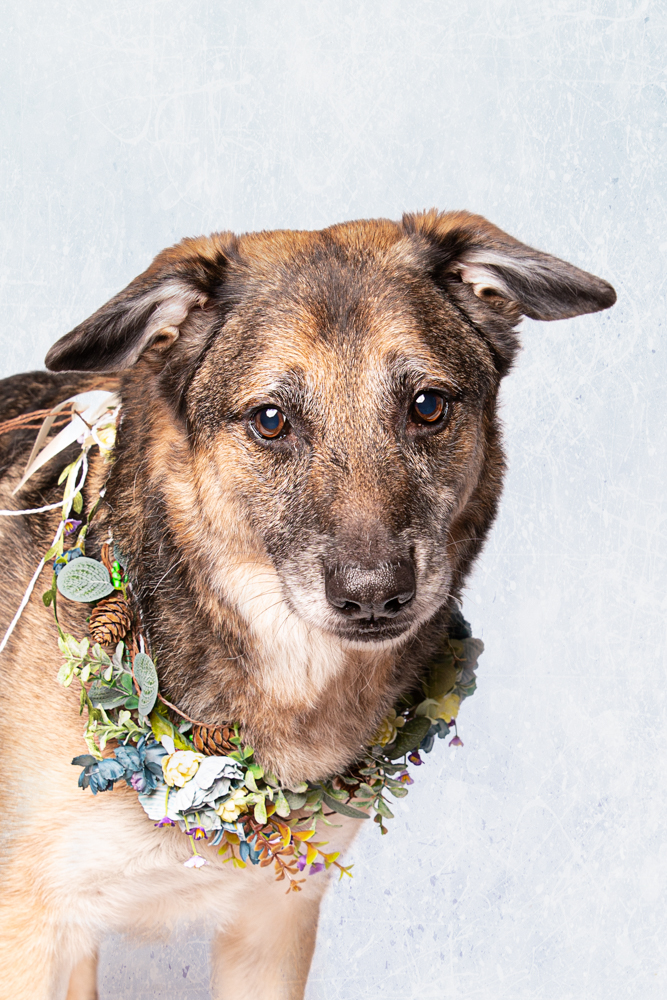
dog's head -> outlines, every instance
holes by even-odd
[[[279,577],[284,598],[304,622],[352,643],[392,643],[432,617],[459,588],[495,513],[503,467],[495,416],[495,392],[519,345],[513,329],[523,315],[549,321],[607,308],[616,300],[611,285],[560,260],[527,247],[475,215],[432,212],[404,217],[401,224],[380,220],[339,225],[320,232],[261,233],[238,238],[226,233],[184,242],[160,254],[145,273],[52,348],[46,360],[51,370],[126,371],[130,380],[152,386],[184,429],[192,452],[206,458],[210,475],[232,483],[242,502],[244,531],[251,533]]]

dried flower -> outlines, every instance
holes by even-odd
[[[462,741],[458,735],[455,735],[451,741],[449,742],[449,746],[462,746],[464,745]]]

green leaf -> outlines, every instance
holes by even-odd
[[[133,691],[133,680],[131,674],[128,672],[124,672],[120,677],[118,682],[123,689],[130,695]]]
[[[448,648],[439,658],[431,664],[428,681],[424,688],[427,698],[437,699],[452,690],[456,683],[457,669],[457,662],[452,652]]]
[[[395,742],[384,750],[386,754],[390,759],[396,759],[404,755],[417,747],[426,735],[431,725],[430,720],[426,717],[419,716],[407,722],[403,728],[399,730]]]
[[[135,657],[133,665],[135,678],[141,689],[138,705],[139,714],[147,717],[152,710],[157,699],[158,687],[158,678],[154,663],[146,653],[138,653]]]
[[[85,603],[95,601],[110,594],[114,589],[111,583],[109,574],[103,564],[87,557],[80,557],[64,565],[57,578],[57,587],[61,594],[70,600]]]
[[[319,809],[323,798],[323,789],[318,788],[312,790],[307,794],[305,803],[303,808],[307,811],[311,812]]]
[[[253,792],[260,792],[256,784],[255,778],[251,770],[249,768],[246,772],[245,780],[245,784],[248,789]]]
[[[394,797],[398,798],[402,798],[408,795],[408,788],[401,785],[397,786],[387,786],[389,791]]]
[[[248,764],[247,767],[247,771],[252,774],[253,778],[258,779],[263,778],[264,774],[263,768],[257,764]]]
[[[58,486],[65,480],[76,463],[77,462],[73,462],[66,466],[62,471],[58,479]]]
[[[378,798],[376,802],[374,807],[377,813],[386,818],[394,818],[394,814],[393,814],[386,803],[382,798]]]
[[[107,710],[118,707],[125,704],[127,697],[125,692],[114,687],[107,686],[96,680],[91,686],[88,693],[90,700],[95,707],[103,707]]]
[[[282,790],[278,789],[276,793],[275,801],[276,809],[276,813],[283,818],[287,818],[290,813],[290,806]]]
[[[254,752],[253,748],[249,746],[245,746],[243,749],[243,757],[245,761],[252,756]]]
[[[306,794],[293,792],[290,790],[283,790],[283,795],[287,802],[290,809],[295,811],[302,808],[305,804],[307,798]]]
[[[337,801],[325,792],[323,795],[323,801],[328,807],[345,816],[358,819],[365,819],[369,818],[368,814],[348,805]]]
[[[267,823],[267,817],[265,801],[263,797],[258,801],[256,803],[254,809],[254,817],[257,822],[263,825]]]
[[[75,494],[73,498],[72,504],[73,510],[78,514],[82,512],[83,506],[83,498],[80,491]]]
[[[49,590],[42,595],[42,600],[44,604],[47,608],[52,604],[54,596],[53,590]]]
[[[169,719],[164,717],[156,708],[150,713],[149,720],[153,734],[158,742],[160,741],[162,736],[170,736],[173,740],[176,749],[192,750],[192,745],[186,741]]]

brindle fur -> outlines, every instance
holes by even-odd
[[[519,347],[514,328],[522,314],[549,320],[607,308],[616,298],[608,283],[519,243],[476,215],[431,212],[403,218],[349,223],[318,232],[278,232],[188,240],[160,254],[144,274],[50,350],[46,364],[62,374],[33,373],[3,381],[1,419],[50,405],[94,385],[120,390],[124,409],[113,466],[94,460],[84,498],[88,507],[108,474],[105,505],[87,551],[94,556],[110,530],[128,559],[131,579],[165,695],[192,716],[215,724],[237,719],[260,760],[288,783],[325,777],[351,764],[397,697],[416,687],[496,513],[504,469],[496,406],[498,388]],[[179,831],[153,830],[131,791],[119,788],[96,799],[78,789],[69,760],[82,749],[76,695],[54,683],[59,660],[54,626],[38,597],[48,584],[47,570],[3,657],[2,712],[3,891],[0,908],[0,966],[6,985],[0,995],[18,1000],[63,997],[94,997],[95,949],[104,933],[133,926],[145,929],[183,917],[205,919],[219,931],[214,953],[217,997],[302,997],[326,877],[309,878],[304,892],[286,899],[265,870],[231,871],[210,851],[211,866],[196,872],[182,869],[187,847]],[[352,622],[327,601],[326,575],[359,572],[363,579],[414,568],[416,594],[395,618]],[[58,515],[2,519],[4,570],[0,610],[4,630],[53,531]],[[4,508],[34,507],[57,498],[56,479],[68,455],[49,463],[13,498],[35,432],[24,430],[0,438]],[[449,400],[450,420],[438,433],[428,433],[408,419],[412,401],[423,388],[439,389]],[[255,409],[273,404],[288,414],[292,431],[274,443],[261,440],[249,427]],[[85,609],[62,600],[63,623],[79,635],[85,631]],[[347,820],[332,838],[345,848],[359,823]]]

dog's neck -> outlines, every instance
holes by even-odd
[[[135,426],[130,400],[118,438],[118,452],[107,487],[109,527],[128,561],[131,579],[165,695],[190,716],[209,723],[239,722],[260,759],[286,782],[322,778],[346,767],[369,741],[382,718],[400,695],[413,687],[431,651],[434,632],[442,630],[442,621],[430,623],[429,636],[414,637],[401,648],[355,649],[338,639],[305,623],[288,605],[276,569],[253,535],[232,490],[210,475],[188,444],[185,433],[154,405],[150,425]]]

